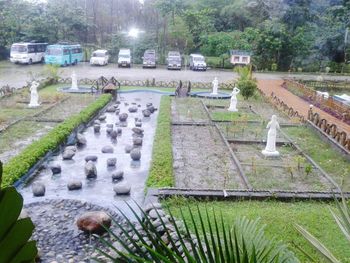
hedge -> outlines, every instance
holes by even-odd
[[[31,167],[37,163],[48,151],[56,149],[60,144],[64,142],[73,131],[77,127],[82,123],[87,123],[97,111],[103,108],[111,99],[111,95],[107,94],[103,94],[99,98],[77,114],[72,116],[54,128],[42,138],[34,142],[28,146],[19,154],[6,163],[3,168],[3,183],[4,187],[11,185],[29,171]]]
[[[162,96],[160,106],[155,137],[153,147],[151,167],[150,169],[149,176],[146,183],[147,187],[152,187],[156,188],[161,187],[170,187],[174,185],[173,164],[172,146],[171,137],[171,98],[168,96]]]

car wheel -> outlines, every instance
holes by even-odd
[[[67,67],[68,63],[67,65],[67,61],[65,61],[64,66],[65,67]]]
[[[29,58],[28,64],[31,65],[33,63],[31,58],[30,60]]]
[[[41,59],[41,63],[44,64],[45,62],[45,60],[43,56]]]

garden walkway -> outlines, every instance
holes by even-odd
[[[297,96],[293,94],[284,88],[281,87],[283,80],[264,80],[260,79],[258,82],[258,87],[266,96],[270,96],[272,92],[279,98],[285,102],[288,106],[292,107],[296,110],[306,118],[307,118],[309,107],[310,104]],[[344,131],[350,134],[350,126],[338,119],[318,108],[314,106],[314,112],[318,112],[322,118],[328,119],[331,123],[335,123],[339,129]]]

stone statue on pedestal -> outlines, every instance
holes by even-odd
[[[236,87],[234,87],[232,92],[231,95],[230,105],[228,109],[228,111],[236,112],[238,111],[237,106],[237,95],[240,91],[241,90]]]
[[[33,81],[30,88],[30,96],[31,94],[30,103],[29,102],[28,107],[33,108],[38,107],[40,106],[39,101],[39,96],[37,90],[38,86],[39,88],[39,83],[35,81]]]
[[[269,129],[267,136],[267,143],[265,148],[262,152],[262,154],[266,157],[275,157],[279,156],[279,152],[276,149],[276,143],[277,133],[277,129],[280,129],[279,123],[277,121],[277,117],[276,115],[272,115],[271,121],[267,124],[267,128]]]

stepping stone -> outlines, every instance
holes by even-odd
[[[125,181],[120,183],[116,184],[113,189],[116,194],[119,195],[129,195],[130,193],[131,188],[130,184]]]
[[[67,185],[68,190],[70,191],[74,190],[78,190],[82,188],[82,182],[78,180],[72,180],[74,181],[70,181]]]
[[[32,191],[34,196],[37,197],[44,196],[45,194],[45,185],[39,182],[36,182],[32,184]]]
[[[102,153],[113,153],[114,151],[113,147],[111,146],[105,146],[101,149]]]

